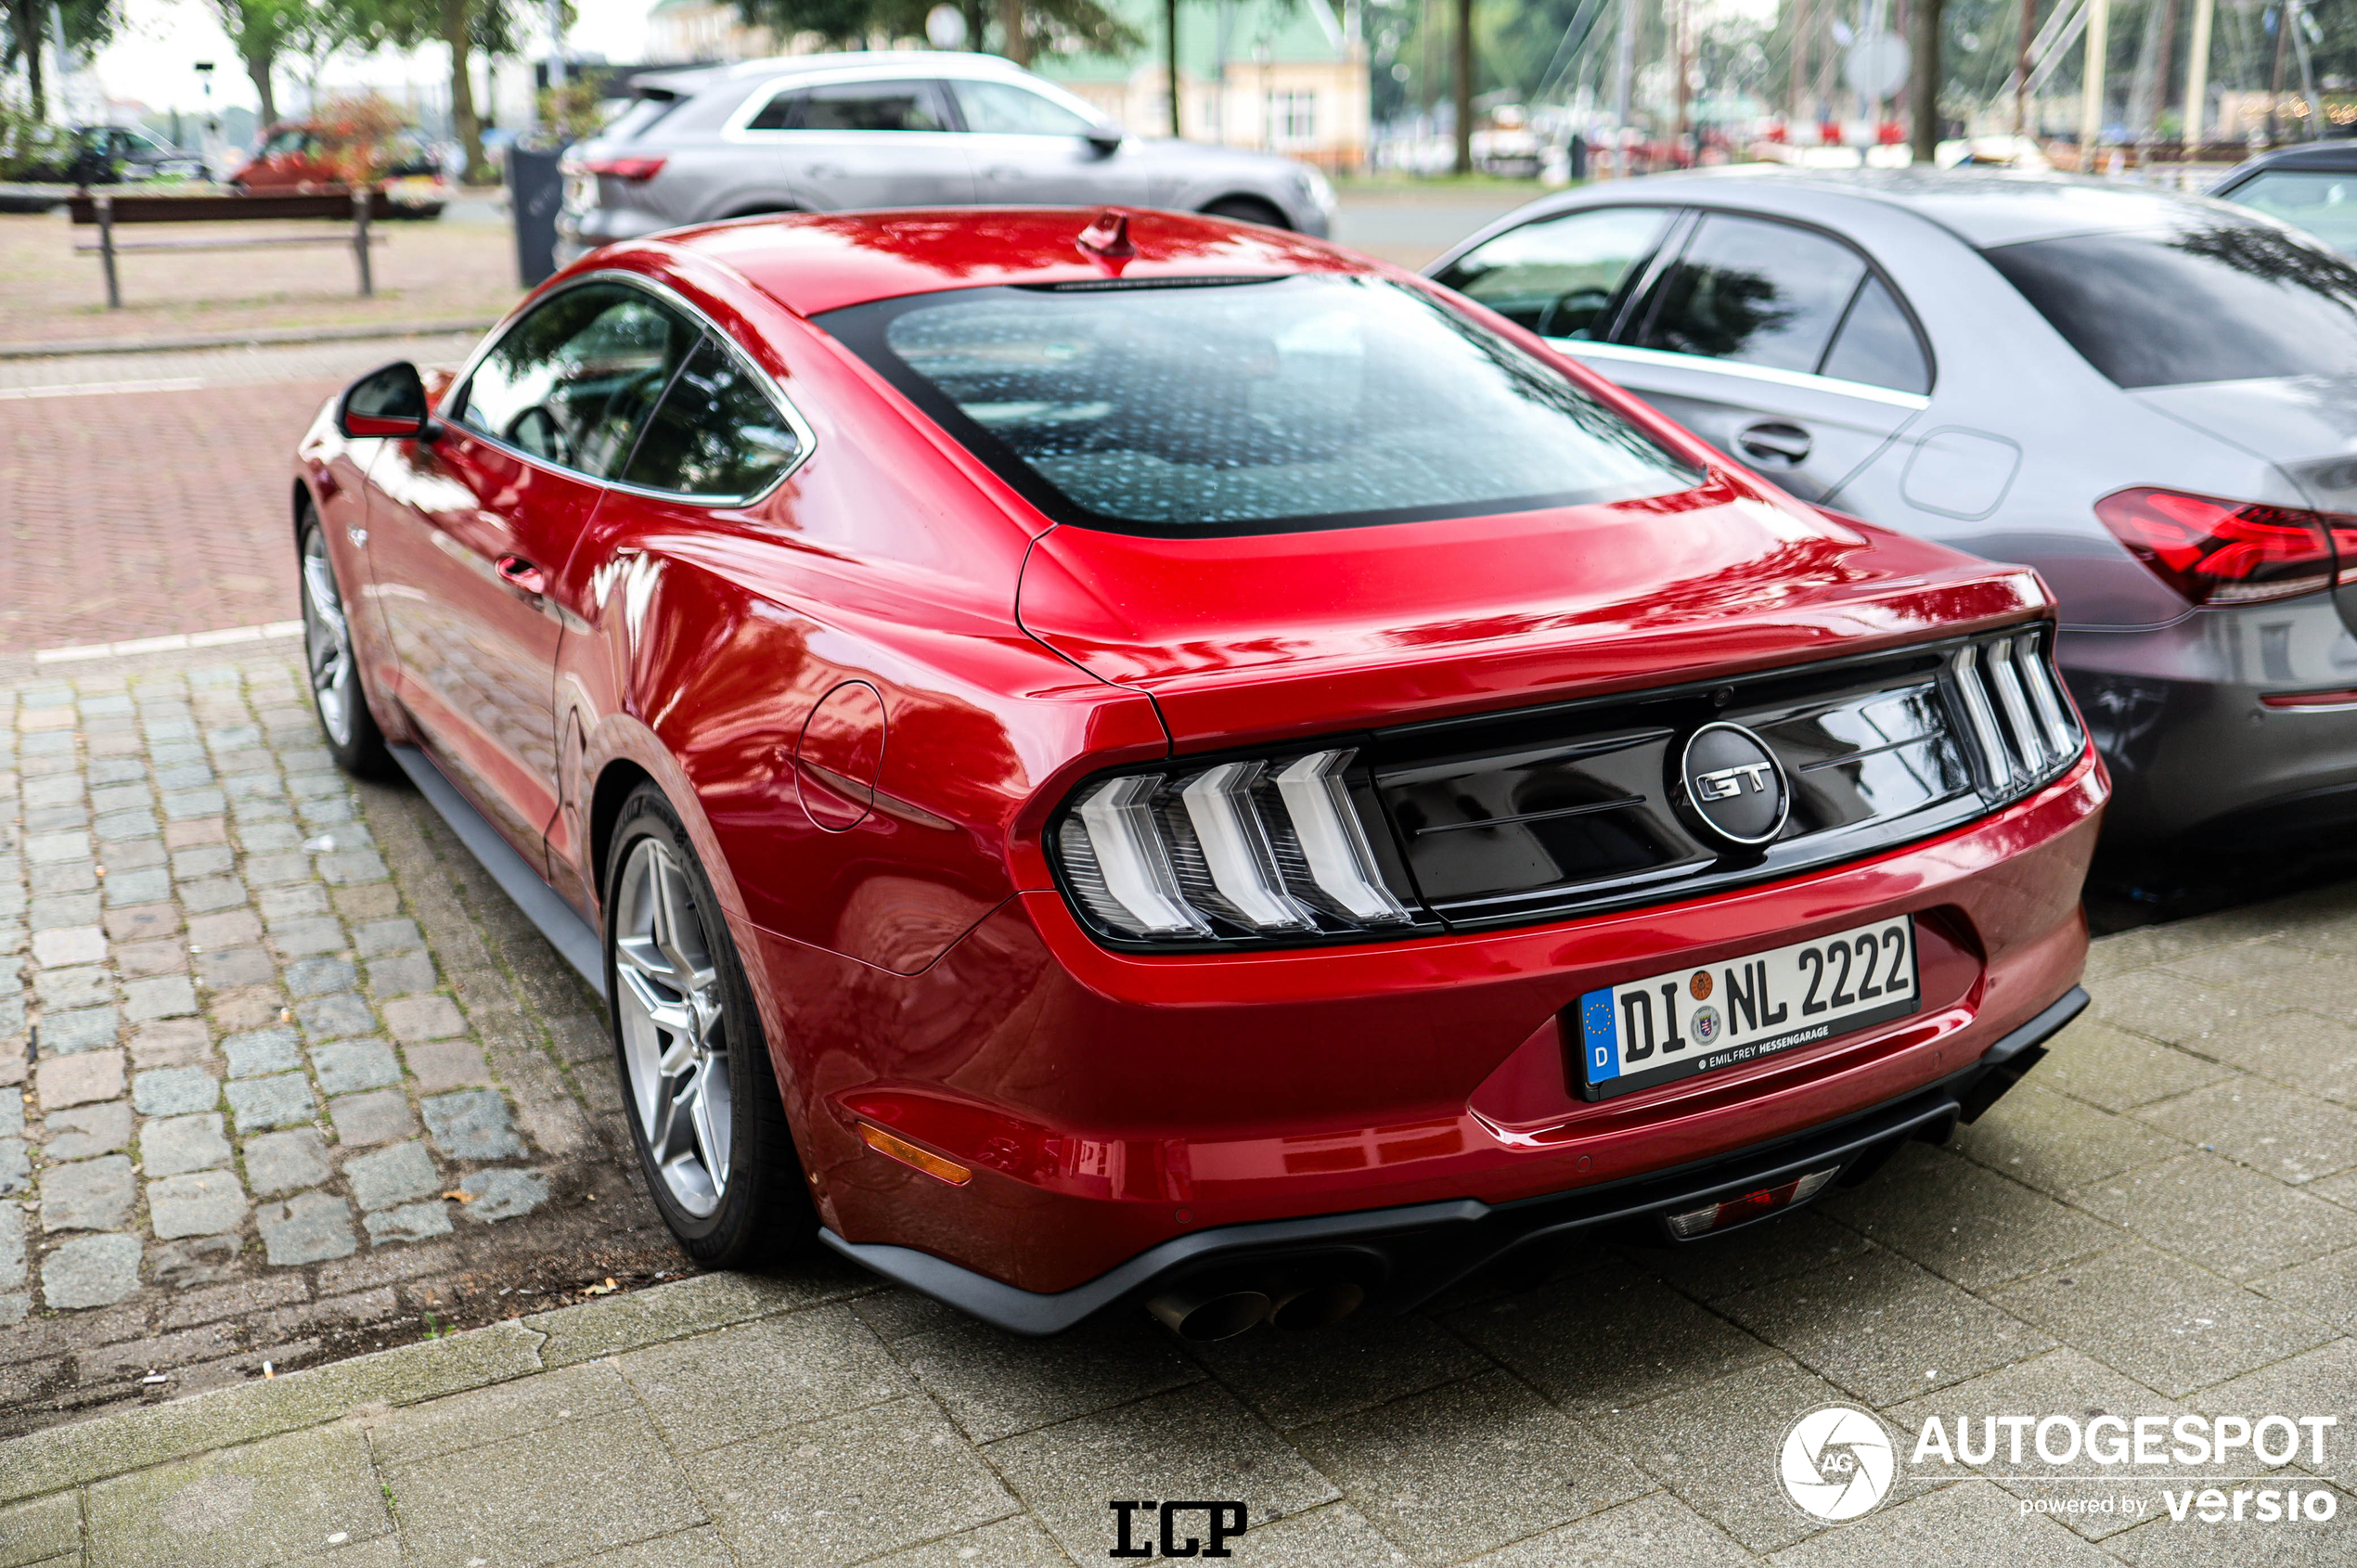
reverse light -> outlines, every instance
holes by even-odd
[[[659,156],[634,156],[586,160],[584,167],[589,174],[609,176],[634,183],[651,179],[664,168],[666,158]]]
[[[2312,594],[2334,585],[2338,559],[2352,563],[2338,572],[2341,582],[2357,582],[2357,518],[2147,488],[2120,491],[2095,503],[2095,511],[2107,529],[2152,572],[2195,606],[2260,602]]]
[[[1086,785],[1070,804],[1054,840],[1075,902],[1112,936],[1134,940],[1185,943],[1375,929],[1406,923],[1410,912],[1386,886],[1347,781],[1355,751],[1338,748],[1272,763],[1261,760],[1229,762],[1190,771],[1124,776]]]
[[[1839,1165],[1807,1174],[1792,1181],[1665,1217],[1665,1222],[1674,1237],[1683,1240],[1729,1227],[1774,1211],[1808,1202],[1838,1175]]]

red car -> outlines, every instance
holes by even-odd
[[[720,1266],[809,1238],[1007,1329],[1050,1333],[1116,1300],[1138,1299],[1194,1337],[1413,1305],[1490,1258],[1609,1225],[1697,1239],[1791,1206],[1987,1107],[2084,1003],[2079,891],[2109,786],[2052,668],[2053,604],[2036,576],[1801,506],[1510,323],[1416,276],[1300,237],[1190,215],[996,211],[763,217],[606,248],[538,289],[454,377],[393,365],[355,383],[303,437],[290,490],[319,712],[345,766],[405,765],[575,966],[608,995],[632,1130],[663,1214],[696,1259]]]

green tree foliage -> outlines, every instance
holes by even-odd
[[[1095,0],[1024,0],[1008,6],[993,3],[960,5],[968,23],[968,48],[993,47],[1011,58],[1026,59],[1036,53],[1076,44],[1092,52],[1112,54],[1140,46],[1144,38]],[[766,26],[779,41],[810,32],[844,48],[862,48],[871,39],[923,39],[925,17],[939,0],[736,0],[740,13],[750,25]],[[1010,47],[1005,14],[1020,16],[1020,40]]]
[[[46,122],[50,113],[44,52],[50,45],[51,0],[0,0],[0,66],[21,73],[26,83],[26,100],[34,122]],[[113,37],[119,19],[113,0],[58,0],[55,7],[62,31],[62,43],[67,50],[85,54],[103,46]]]

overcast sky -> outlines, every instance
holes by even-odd
[[[206,59],[216,61],[214,91],[216,104],[255,107],[255,95],[206,0],[125,0],[126,19],[114,43],[97,58],[96,70],[106,93],[112,98],[143,100],[152,109],[195,110],[201,107],[201,84],[191,62]],[[646,16],[654,0],[574,0],[577,20],[567,40],[573,50],[621,61],[637,61],[644,47]],[[435,47],[411,57],[390,53],[365,58],[347,57],[331,65],[325,80],[393,87],[405,82],[447,81],[446,52]],[[286,83],[281,78],[281,103],[286,101]],[[530,52],[541,52],[536,37]]]

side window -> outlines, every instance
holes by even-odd
[[[780,90],[773,95],[747,122],[744,128],[748,130],[782,130],[792,128],[795,122],[803,94],[791,90]]]
[[[270,136],[260,150],[260,156],[281,156],[292,153],[302,146],[305,138],[305,132],[299,127],[283,130]]]
[[[951,84],[968,131],[979,133],[1080,136],[1096,128],[1093,122],[1069,109],[1021,85],[989,81],[958,81]]]
[[[1629,207],[1594,210],[1538,221],[1499,236],[1456,261],[1436,279],[1534,332],[1556,338],[1587,339],[1609,328],[1608,310],[1632,274],[1656,247],[1672,216],[1668,209]]]
[[[1930,374],[1921,341],[1904,310],[1879,277],[1867,276],[1819,371],[1822,375],[1920,394],[1930,392]]]
[[[463,424],[542,458],[595,477],[610,477],[628,453],[644,418],[698,340],[697,328],[641,291],[617,284],[591,284],[560,292],[520,320],[479,365],[465,389],[458,417]]]
[[[646,429],[622,478],[630,484],[695,496],[742,498],[761,492],[802,453],[802,439],[754,375],[707,335],[672,385]]]
[[[1867,269],[1849,248],[1826,237],[1780,223],[1715,214],[1706,216],[1655,295],[1648,322],[1637,341],[1640,346],[1814,373]]]
[[[932,84],[919,81],[850,83],[813,87],[800,95],[798,129],[832,131],[894,131],[937,132],[945,128]]]

